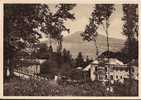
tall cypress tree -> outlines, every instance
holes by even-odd
[[[127,35],[127,41],[125,47],[126,48],[129,59],[130,62],[133,58],[134,53],[136,55],[138,55],[138,51],[133,48],[135,46],[133,45],[138,45],[138,9],[138,5],[136,4],[123,4],[123,10],[124,14],[123,19],[124,23],[123,28],[123,33],[126,37]],[[131,89],[132,85],[132,70],[131,72],[132,67],[129,63],[128,65],[129,69],[129,77],[130,81],[129,90],[129,95],[133,94],[132,93]],[[136,40],[137,42],[133,42]],[[136,49],[138,49],[138,46],[137,47]],[[137,58],[138,60],[138,57]]]

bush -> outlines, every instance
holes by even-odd
[[[119,95],[119,96],[138,96],[138,81],[137,80],[132,80],[131,81],[128,79],[128,80],[125,80],[125,84],[119,84],[114,87],[115,94]],[[131,82],[131,83],[130,82]]]
[[[51,76],[52,76],[56,75],[59,71],[59,67],[56,61],[50,60],[45,61],[42,65],[41,63],[41,74],[45,74]]]

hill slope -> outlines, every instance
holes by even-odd
[[[95,58],[96,56],[95,45],[93,41],[89,42],[85,41],[83,41],[81,36],[80,35],[81,32],[77,32],[68,36],[64,37],[63,42],[63,47],[70,51],[74,58],[75,57],[78,55],[78,52],[82,52],[85,57],[88,55],[90,57],[91,57]],[[124,45],[125,40],[117,39],[113,38],[109,38],[110,47],[110,51],[111,51],[115,52],[120,50]],[[98,35],[96,38],[98,47],[99,48],[99,52],[101,53],[107,50],[107,46],[106,37],[102,35]]]

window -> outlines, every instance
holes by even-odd
[[[99,73],[98,78],[99,80],[103,80],[105,76],[104,75],[100,75]]]
[[[132,68],[132,72],[134,73],[134,68]]]
[[[97,65],[95,68],[95,71],[97,71]]]
[[[118,79],[118,76],[116,74],[116,79]]]
[[[124,77],[120,76],[120,80],[121,79]]]
[[[109,76],[105,75],[105,79],[109,78],[107,77]]]
[[[106,73],[108,71],[106,66],[105,69]]]
[[[110,75],[110,79],[113,80],[113,75]]]
[[[126,68],[125,71],[128,72],[128,68]]]

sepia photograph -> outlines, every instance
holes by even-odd
[[[138,65],[139,61],[138,45],[139,23],[139,4],[116,4],[112,3],[106,4],[98,4],[58,3],[55,4],[39,3],[26,4],[22,3],[5,3],[3,6],[3,96],[84,96],[105,97],[109,96],[120,97],[139,97],[139,69]]]

